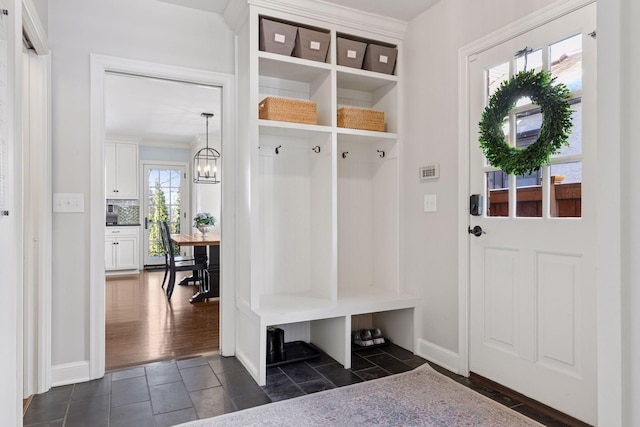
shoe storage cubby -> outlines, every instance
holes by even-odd
[[[392,342],[413,350],[413,311],[419,299],[404,290],[399,271],[399,214],[401,133],[399,112],[400,98],[401,40],[377,31],[378,25],[352,27],[338,18],[324,20],[316,13],[303,13],[304,8],[274,7],[274,1],[254,0],[245,10],[247,14],[237,28],[238,86],[238,178],[237,251],[240,255],[237,268],[236,305],[236,329],[241,332],[236,338],[236,355],[259,383],[264,385],[266,372],[267,327],[277,327],[285,330],[286,342],[310,342],[345,366],[350,368],[352,316],[366,315],[386,326],[387,318],[399,323],[386,329]],[[264,19],[294,27],[318,31],[329,38],[325,61],[269,51],[261,37],[260,21]],[[398,50],[398,61],[392,74],[355,68],[338,63],[338,38],[350,38]],[[316,124],[258,118],[258,104],[267,97],[279,97],[314,102],[317,113]],[[384,132],[338,126],[337,112],[343,106],[384,112]],[[284,40],[291,40],[291,28],[279,29],[275,31],[289,31]],[[313,40],[314,35],[305,34],[306,40]]]

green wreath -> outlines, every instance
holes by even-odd
[[[513,76],[510,80],[503,82],[491,98],[483,113],[479,124],[480,128],[479,142],[486,158],[492,166],[498,167],[508,174],[521,175],[529,174],[540,169],[543,164],[548,164],[551,155],[555,154],[563,145],[567,145],[572,125],[571,117],[572,113],[568,100],[570,93],[569,89],[563,84],[553,85],[554,79],[549,72],[523,71]],[[505,118],[514,107],[517,101],[523,97],[529,97],[532,102],[540,106],[543,120],[539,136],[535,142],[522,150],[507,144],[502,126]]]

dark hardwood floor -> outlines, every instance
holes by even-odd
[[[161,286],[164,271],[142,271],[138,275],[108,276],[106,282],[106,369],[108,370],[165,360],[171,360],[215,353],[219,348],[219,303],[218,299],[190,304],[189,299],[198,289],[194,286],[176,286],[170,302]],[[178,275],[178,281],[187,274]]]

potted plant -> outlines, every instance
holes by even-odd
[[[194,218],[194,227],[196,228],[202,233],[203,237],[207,235],[212,229],[216,222],[216,218],[210,213],[206,212],[202,212],[197,214]]]

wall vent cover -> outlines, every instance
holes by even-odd
[[[434,164],[423,166],[419,168],[419,176],[421,181],[429,180],[438,179],[440,174],[440,168],[438,163],[434,163]]]

